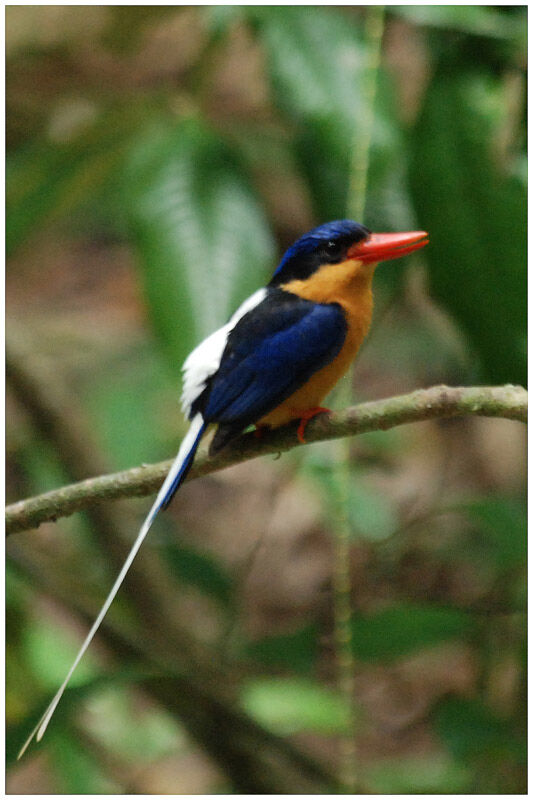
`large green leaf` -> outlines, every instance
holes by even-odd
[[[153,324],[163,343],[173,366],[180,363],[194,344],[226,320],[230,313],[243,298],[263,284],[267,268],[272,268],[274,261],[273,243],[266,220],[234,152],[198,118],[188,118],[181,121],[165,121],[148,129],[135,148],[129,167],[129,178],[125,183],[125,201],[130,213],[132,234],[138,250],[139,261]]]
[[[367,65],[367,50],[362,31],[363,24],[347,11],[301,6],[297,7],[268,7],[258,15],[274,96],[278,106],[295,125],[295,150],[302,171],[308,182],[316,215],[322,220],[347,216],[350,173],[361,130],[365,129],[370,112],[364,90]],[[376,191],[380,182],[387,180],[399,157],[400,129],[391,119],[391,107],[383,84],[379,91],[371,147],[371,166],[372,184]]]
[[[499,570],[508,570],[521,566],[525,566],[527,562],[527,511],[523,505],[505,498],[492,497],[483,499],[467,504],[461,505],[458,510],[467,515],[475,526],[482,534],[482,539],[479,550],[476,554],[478,558],[482,556],[496,565]]]
[[[9,725],[6,732],[6,760],[8,765],[16,762],[19,751],[23,744],[37,724],[50,697],[42,695],[22,721]],[[62,700],[54,714],[54,720],[50,728],[49,733],[65,727],[75,708],[79,708],[81,703],[95,691],[99,690],[109,679],[104,677],[92,679],[80,686],[69,686],[64,693]],[[63,672],[61,679],[65,676]],[[58,687],[56,683],[54,690]]]
[[[175,754],[181,743],[182,736],[180,720],[171,716],[165,709],[151,704],[141,710],[132,700],[131,686],[147,677],[129,670],[127,679],[122,682],[116,680],[91,695],[87,700],[86,706],[89,713],[84,721],[90,734],[109,752],[113,752],[116,756],[133,760],[138,764],[162,757],[169,753]]]
[[[187,545],[183,541],[175,540],[165,542],[164,549],[165,559],[173,574],[177,576],[183,582],[196,587],[202,591],[218,600],[226,606],[231,606],[233,599],[233,588],[231,579],[224,567],[212,555]]]
[[[78,643],[55,624],[51,624],[42,618],[27,627],[24,644],[27,662],[34,674],[38,676],[40,685],[50,690],[54,690],[62,681],[78,650]],[[95,675],[96,667],[91,652],[80,665],[73,676],[71,683],[73,688],[84,684]],[[50,647],[52,641],[54,646]]]
[[[311,672],[316,662],[319,650],[318,645],[318,628],[314,625],[309,625],[292,632],[267,637],[249,643],[246,650],[248,656],[270,667],[280,667],[304,674]]]
[[[349,497],[345,503],[351,530],[354,538],[372,541],[377,541],[385,539],[397,530],[397,516],[393,503],[388,497],[371,486],[362,470],[353,468],[351,472]],[[318,492],[323,495],[325,502],[329,507],[329,517],[335,517],[338,513],[336,506],[339,501],[338,477],[330,461],[324,457],[324,452],[317,455],[310,453],[304,464],[304,469],[310,476]]]
[[[349,727],[349,711],[342,697],[336,692],[321,685],[315,681],[308,679],[279,677],[281,678],[256,678],[248,680],[244,685],[242,692],[242,703],[246,711],[263,725],[280,734],[290,734],[301,730],[314,731],[323,734],[334,734],[345,733]]]
[[[83,388],[84,405],[93,426],[95,442],[105,453],[112,469],[122,469],[136,463],[153,461],[171,455],[171,447],[177,447],[181,426],[185,427],[178,405],[179,373],[177,364],[172,375],[154,342],[135,343],[131,351],[119,352],[115,358],[109,358],[101,371],[93,369],[88,382]]]
[[[339,111],[344,119],[353,119],[363,104],[362,89],[360,80],[364,66],[365,52],[364,45],[352,18],[342,12],[329,10],[318,7],[293,7],[262,9],[259,20],[268,57],[271,78],[278,105],[289,115],[296,119],[304,119],[318,115],[326,115],[334,118]],[[356,108],[351,106],[355,100]]]
[[[50,752],[50,760],[53,765],[53,771],[59,785],[58,790],[61,794],[70,795],[86,795],[111,794],[119,791],[119,784],[109,779],[101,768],[101,763],[95,752],[80,741],[75,729],[55,731],[50,738],[49,748]]]
[[[382,795],[447,794],[461,794],[469,787],[470,774],[466,767],[453,761],[450,756],[433,754],[428,759],[427,755],[411,757],[404,755],[399,757],[381,760],[371,766],[367,773],[366,782],[373,793]]]
[[[428,90],[421,115],[413,134],[410,179],[414,199],[421,224],[430,234],[430,246],[425,250],[432,294],[449,310],[468,337],[480,359],[483,378],[496,382],[526,383],[526,195],[523,183],[495,159],[490,135],[503,103],[502,86],[494,77],[481,69],[460,70],[444,65],[437,72]]]
[[[470,638],[476,630],[476,625],[471,615],[459,609],[437,606],[402,603],[368,615],[357,615],[352,617],[352,649],[358,660],[365,662],[392,662],[423,649],[449,640]],[[293,669],[302,672],[309,672],[316,663],[319,653],[319,629],[313,625],[309,625],[289,634],[267,637],[248,645],[247,651],[249,655],[267,665]]]
[[[380,661],[389,662],[434,645],[452,639],[469,637],[474,629],[474,624],[469,614],[458,609],[426,605],[400,604],[368,616],[357,616],[352,619],[352,647],[357,658],[363,661]]]
[[[527,34],[527,13],[525,7],[509,7],[505,9],[498,7],[465,4],[459,5],[428,5],[415,4],[408,6],[390,6],[390,12],[402,17],[415,24],[459,31],[475,36],[490,37],[498,39],[510,39],[524,42]]]
[[[523,762],[525,758],[525,741],[514,727],[511,721],[497,715],[489,708],[476,699],[449,698],[441,702],[435,712],[435,727],[447,746],[457,759],[468,761],[484,753],[495,757],[507,755]]]
[[[93,695],[98,695],[105,687],[112,687],[114,692],[123,685],[127,685],[142,680],[146,674],[130,667],[126,666],[109,675],[105,675],[86,680],[79,686],[68,685],[58,706],[41,747],[46,747],[48,742],[55,732],[64,732],[70,725],[74,712],[78,712],[83,703],[92,699]],[[37,724],[50,697],[42,695],[20,722],[8,726],[6,738],[6,759],[8,764],[16,761],[19,750]],[[57,688],[58,679],[52,690]],[[61,680],[64,676],[64,670],[61,675]]]

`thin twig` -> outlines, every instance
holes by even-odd
[[[348,217],[363,222],[366,202],[370,151],[375,110],[375,101],[377,90],[377,81],[381,57],[381,45],[383,36],[385,17],[385,11],[384,6],[368,6],[366,10],[365,23],[365,41],[367,48],[366,66],[363,87],[365,98],[366,114],[361,124],[358,128],[352,150],[352,158],[350,168],[347,207]]]
[[[372,431],[385,430],[402,424],[438,418],[448,418],[471,415],[503,418],[527,422],[527,391],[521,387],[510,385],[495,387],[449,387],[442,385],[387,399],[365,403],[336,412],[321,415],[312,420],[306,428],[307,442],[325,441]],[[12,504],[6,508],[6,530],[8,534],[37,527],[43,522],[55,520],[97,503],[122,497],[145,496],[155,492],[163,481],[172,462],[166,461],[157,464],[138,467],[122,472],[96,477]],[[259,456],[287,451],[297,446],[296,424],[267,433],[259,440],[251,434],[245,434],[215,457],[209,459],[205,446],[198,454],[188,479],[194,479]]]

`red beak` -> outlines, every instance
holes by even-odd
[[[364,263],[372,263],[401,257],[411,253],[427,245],[429,241],[427,233],[422,231],[415,232],[391,233],[372,233],[368,238],[353,245],[348,251],[348,257],[359,260]]]

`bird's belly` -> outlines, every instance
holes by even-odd
[[[278,406],[258,421],[257,425],[275,428],[286,424],[292,420],[300,419],[307,410],[319,407],[322,401],[348,369],[358,351],[360,342],[356,342],[350,337],[334,360],[330,363],[312,375],[310,379]]]

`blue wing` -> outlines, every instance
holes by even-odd
[[[218,370],[210,379],[197,407],[207,423],[215,422],[232,430],[234,435],[272,410],[301,386],[317,371],[334,359],[341,349],[346,337],[347,325],[343,309],[337,304],[318,304],[279,289],[272,289],[261,303],[242,318],[230,333]]]

